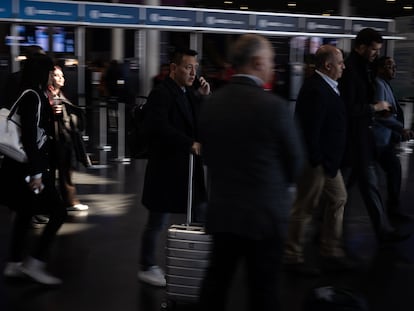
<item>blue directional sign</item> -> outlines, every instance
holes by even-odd
[[[272,31],[293,32],[298,31],[299,26],[298,25],[299,20],[297,17],[285,16],[263,15],[257,15],[256,22],[256,29],[266,31]]]
[[[384,21],[368,20],[352,20],[352,34],[356,34],[362,29],[367,27],[372,28],[376,30],[382,34],[384,34],[388,33],[388,23]]]
[[[163,9],[153,8],[146,8],[146,25],[169,26],[178,26],[191,27],[195,26],[196,22],[196,11],[192,10]]]
[[[139,24],[139,7],[135,6],[96,5],[86,4],[85,7],[85,21],[90,23],[101,24],[126,24],[135,25]]]
[[[215,28],[238,29],[249,29],[249,15],[247,14],[223,13],[221,12],[211,12],[205,12],[203,15],[203,20],[202,27]]]
[[[12,0],[3,0],[1,4],[0,5],[0,17],[3,18],[10,18],[12,15]]]
[[[306,19],[305,28],[305,32],[316,33],[322,33],[341,34],[345,32],[345,20],[343,19],[325,18],[311,18],[307,17]]]
[[[74,22],[78,21],[78,4],[71,2],[63,2],[41,1],[25,0],[21,0],[20,4],[19,17],[23,19],[47,20],[68,21]]]

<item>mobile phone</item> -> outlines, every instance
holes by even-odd
[[[196,75],[193,83],[193,87],[197,90],[201,85],[200,81],[200,77],[197,75]]]

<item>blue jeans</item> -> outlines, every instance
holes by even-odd
[[[169,217],[169,213],[157,212],[149,211],[149,213],[146,226],[145,226],[142,239],[141,253],[140,262],[142,270],[147,270],[151,266],[156,265],[156,256],[157,244],[160,234],[167,224]]]

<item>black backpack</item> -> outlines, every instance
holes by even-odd
[[[346,289],[329,286],[321,287],[313,288],[305,301],[304,311],[369,311],[368,303],[364,298]]]
[[[137,96],[138,100],[136,104],[131,108],[130,113],[131,118],[127,133],[127,144],[129,148],[130,154],[131,157],[137,159],[148,159],[148,143],[144,133],[143,125],[145,116],[146,107],[146,103],[147,97],[143,96]]]

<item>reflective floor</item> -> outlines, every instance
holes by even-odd
[[[88,204],[91,208],[86,212],[71,212],[67,222],[60,231],[52,252],[50,270],[64,280],[63,286],[56,289],[46,289],[28,280],[12,282],[0,278],[0,311],[90,311],[94,310],[107,311],[147,311],[160,310],[165,300],[165,291],[140,283],[136,277],[141,235],[147,213],[140,200],[145,164],[144,160],[135,160],[128,164],[108,161],[108,165],[77,172],[75,178],[82,203]],[[350,256],[362,263],[357,269],[343,273],[325,273],[320,277],[312,279],[283,273],[281,283],[281,291],[283,310],[296,311],[303,310],[304,300],[312,287],[330,285],[349,289],[364,296],[368,300],[371,311],[414,311],[414,237],[391,248],[380,250],[377,245],[365,210],[356,191],[350,193],[350,203],[345,216],[345,243]],[[414,159],[407,153],[402,156],[404,170],[403,203],[407,212],[414,214]],[[7,253],[11,214],[6,207],[0,205],[0,268],[2,272]],[[244,296],[243,274],[239,273],[232,287],[228,310],[246,311]],[[310,259],[314,260],[315,247],[310,237],[308,249]],[[160,246],[159,257],[161,265],[165,265],[163,248]],[[193,310],[192,306],[177,305],[176,310]],[[184,216],[178,215],[172,218],[171,222],[183,222]],[[405,230],[412,230],[412,225],[407,225]],[[33,229],[34,237],[39,229]]]

